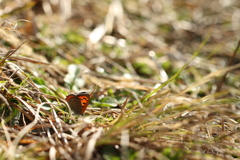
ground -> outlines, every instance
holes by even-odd
[[[0,57],[0,111],[1,115],[0,138],[1,143],[0,150],[0,159],[87,159],[145,159],[177,160],[181,159],[198,160],[202,159],[240,159],[239,137],[240,77],[240,58],[239,54],[240,40],[240,2],[236,0],[213,0],[209,2],[202,0],[180,0],[176,1],[152,0],[131,0],[127,1],[115,0],[92,1],[88,0],[56,1],[25,0],[21,1],[0,1]]]

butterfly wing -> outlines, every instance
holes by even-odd
[[[89,103],[90,97],[90,95],[84,92],[80,93],[77,95],[79,99],[81,106],[81,113],[82,115],[85,111]]]
[[[78,94],[71,94],[67,96],[65,100],[67,101],[70,107],[76,115],[77,114],[83,114],[85,111],[89,103],[90,97],[90,95],[89,94],[85,92],[82,92]]]
[[[66,99],[67,102],[70,107],[75,114],[81,114],[82,110],[81,103],[79,103],[79,98],[75,95],[71,94],[67,96]]]

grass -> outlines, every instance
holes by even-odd
[[[239,134],[239,67],[239,52],[240,40],[233,36],[237,31],[230,27],[238,25],[233,20],[235,8],[239,3],[226,5],[218,1],[212,1],[223,11],[217,11],[203,3],[181,1],[177,2],[145,1],[116,1],[108,2],[72,1],[70,6],[59,2],[63,9],[47,0],[45,3],[26,0],[21,5],[16,2],[3,1],[1,11],[2,24],[0,28],[0,47],[1,51],[0,70],[0,112],[1,116],[0,137],[0,159],[69,159],[117,159],[159,159],[167,160],[190,159],[240,159]],[[72,114],[71,110],[64,99],[68,94],[83,91],[91,92],[95,89],[90,104],[83,116]],[[214,17],[216,21],[208,21]],[[71,10],[72,14],[65,12]],[[5,7],[10,6],[10,11]]]

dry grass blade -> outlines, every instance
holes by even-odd
[[[40,104],[35,115],[35,117],[34,121],[29,124],[22,129],[18,134],[14,141],[13,142],[9,147],[9,151],[5,157],[6,158],[8,157],[9,160],[13,160],[16,158],[14,158],[16,154],[16,149],[17,151],[18,144],[25,134],[32,128],[37,124],[39,117],[39,113],[41,105]]]
[[[124,118],[125,110],[126,109],[124,109],[128,102],[129,98],[129,96],[121,106],[121,112],[113,121],[108,124],[113,125],[117,123],[123,119]]]
[[[84,159],[88,160],[92,159],[93,151],[95,150],[95,146],[98,139],[100,138],[103,128],[99,127],[101,128],[96,129],[96,131],[89,140],[88,143],[86,150],[85,156]]]
[[[206,76],[201,79],[196,83],[191,85],[187,88],[185,89],[180,93],[179,94],[179,95],[183,95],[184,94],[191,89],[197,86],[199,86],[206,83],[212,79],[216,77],[218,77],[232,70],[236,69],[240,67],[240,64],[238,64],[228,67],[222,69],[214,72]]]
[[[239,40],[236,48],[232,56],[231,55],[231,59],[229,61],[228,66],[231,66],[235,58],[240,47],[240,40]],[[217,86],[217,91],[216,89],[217,92],[221,91],[221,89],[226,79],[226,78],[228,71],[223,75],[224,76],[220,79],[222,80],[219,82]]]
[[[16,61],[20,60],[26,62],[34,63],[37,64],[50,65],[50,63],[45,62],[41,62],[41,61],[26,57],[21,56],[17,56],[17,57],[12,56],[12,57],[7,58],[11,61]]]
[[[3,65],[7,59],[13,55],[23,44],[27,42],[26,40],[25,42],[24,42],[17,47],[17,48],[12,51],[8,52],[1,61],[0,64],[0,66],[4,66]]]
[[[85,74],[84,77],[85,79],[102,88],[108,88],[113,86],[117,86],[117,88],[128,88],[132,89],[147,90],[151,89],[151,87],[144,86],[142,85],[138,85],[133,82],[134,83],[130,83],[126,81],[115,82],[110,80],[101,78],[97,78],[97,77]]]
[[[1,94],[0,93],[0,98],[6,105],[11,112],[12,110],[12,109],[9,104],[6,98]]]

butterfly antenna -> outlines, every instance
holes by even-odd
[[[90,94],[90,99],[97,88],[97,86],[96,84],[93,90]]]

